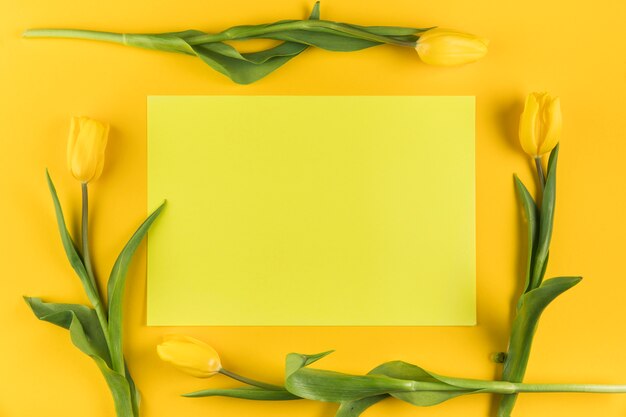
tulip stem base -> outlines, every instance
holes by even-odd
[[[286,388],[279,386],[275,385],[266,383],[256,380],[239,375],[235,373],[222,368],[219,372],[220,373],[233,379],[246,384],[269,390],[277,390],[282,391]]]

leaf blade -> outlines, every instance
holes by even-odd
[[[556,176],[559,148],[558,144],[553,150],[550,156],[548,167],[548,171],[540,210],[539,231],[534,259],[533,272],[529,288],[538,288],[543,278],[543,273],[547,266],[547,260],[551,238],[553,227],[556,198]]]
[[[101,303],[100,297],[88,274],[85,266],[70,235],[66,225],[62,207],[59,200],[57,192],[48,170],[46,170],[46,177],[48,186],[53,202],[58,228],[64,249],[71,266],[78,276],[91,304],[94,308],[98,308]]]
[[[112,269],[108,282],[109,329],[108,330],[111,343],[111,356],[113,369],[125,376],[126,370],[123,355],[123,324],[122,320],[123,314],[123,299],[126,279],[129,266],[135,252],[151,226],[163,210],[166,203],[164,202],[141,224],[120,253]]]
[[[530,291],[521,296],[518,310],[513,323],[509,348],[503,371],[503,380],[513,382],[522,382],[526,369],[531,350],[533,338],[541,315],[547,306],[560,295],[580,282],[582,277],[559,277],[547,280],[537,288]],[[498,416],[503,417],[508,416],[513,408],[517,395],[513,394],[503,395],[499,407]]]
[[[523,210],[524,218],[527,224],[527,257],[525,278],[524,293],[530,290],[531,280],[531,275],[533,271],[533,260],[535,249],[537,244],[538,226],[538,209],[536,204],[530,193],[525,186],[517,176],[514,177],[517,193]]]
[[[391,396],[388,394],[382,394],[380,395],[372,396],[368,397],[358,400],[342,402],[335,415],[335,417],[358,417],[365,411],[372,406],[385,399]]]
[[[124,377],[110,368],[105,360],[100,356],[101,350],[94,344],[93,334],[94,326],[99,326],[96,318],[85,314],[85,309],[91,310],[84,306],[61,304],[43,303],[40,299],[25,297],[26,301],[37,317],[69,330],[71,341],[77,348],[93,359],[103,375],[113,397],[117,417],[135,417],[132,403],[131,394],[128,382]],[[79,317],[89,317],[84,327]]]

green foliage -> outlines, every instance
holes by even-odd
[[[533,253],[537,244],[538,228],[538,222],[539,214],[536,204],[531,195],[523,183],[515,175],[515,183],[518,194],[523,210],[524,218],[527,224],[527,257],[524,292],[530,291],[532,269],[533,267]]]
[[[202,397],[219,396],[250,400],[275,401],[296,400],[301,398],[285,390],[272,390],[255,387],[236,387],[238,388],[210,389],[184,394],[182,396],[191,398]]]
[[[46,172],[47,181],[53,202],[62,243],[71,266],[78,276],[93,307],[75,304],[47,303],[38,298],[24,297],[27,303],[37,318],[69,330],[71,340],[76,347],[94,360],[104,377],[113,397],[117,417],[139,417],[140,395],[128,371],[122,352],[122,307],[126,275],[132,256],[150,227],[163,209],[162,204],[138,229],[121,252],[113,268],[109,281],[109,295],[108,302],[111,321],[108,323],[103,301],[88,274],[85,266],[68,231],[59,199],[50,175]]]
[[[524,217],[527,222],[528,234],[528,255],[524,291],[518,300],[516,315],[511,330],[508,351],[504,365],[502,378],[506,381],[517,382],[522,382],[527,366],[534,336],[541,315],[545,309],[554,299],[567,290],[581,281],[581,277],[566,277],[554,278],[543,282],[548,263],[549,249],[553,228],[556,197],[556,177],[559,148],[558,144],[552,152],[549,159],[547,176],[540,210],[522,182],[516,176],[515,183],[523,210]],[[498,417],[509,417],[515,405],[517,394],[503,396],[498,409]]]
[[[209,66],[239,84],[249,84],[266,76],[312,46],[331,51],[351,52],[383,44],[389,44],[414,48],[419,35],[427,29],[386,26],[362,26],[325,20],[320,19],[320,3],[316,2],[308,19],[300,20],[283,20],[268,24],[236,26],[214,34],[193,30],[155,34],[125,34],[67,29],[46,29],[25,31],[25,37],[63,37],[106,41],[137,47],[196,56]],[[241,53],[234,47],[226,43],[231,40],[245,41],[251,39],[269,39],[284,41],[275,47],[252,53]]]
[[[85,266],[76,248],[76,246],[70,235],[66,225],[62,208],[54,185],[48,171],[46,169],[46,177],[49,190],[52,198],[56,216],[57,224],[60,234],[62,243],[67,257],[72,267],[78,276],[81,282],[89,300],[95,308],[99,308],[101,305],[99,296],[88,274]]]
[[[69,330],[71,340],[75,346],[94,360],[105,378],[113,397],[117,417],[137,417],[133,410],[131,393],[128,381],[110,367],[110,358],[102,329],[94,310],[82,305],[44,303],[38,298],[24,298],[36,316],[41,320],[49,322]]]
[[[539,233],[536,246],[534,250],[531,281],[529,289],[537,288],[540,285],[547,266],[547,260],[553,227],[556,197],[556,176],[559,148],[558,144],[551,153],[548,165],[548,171],[540,210]]]
[[[414,389],[414,382],[389,377],[382,375],[350,375],[337,372],[307,368],[307,366],[325,356],[328,352],[322,354],[306,355],[292,353],[287,356],[286,363],[286,373],[285,386],[288,391],[297,396],[313,400],[328,402],[341,402],[359,400],[367,397],[399,391],[410,391]]]
[[[115,370],[123,375],[125,374],[125,366],[122,347],[123,343],[123,303],[126,278],[128,269],[133,256],[136,250],[148,231],[150,227],[165,207],[165,203],[163,203],[142,223],[130,239],[119,255],[112,269],[108,282],[108,311],[109,323],[108,330],[111,341],[111,354],[113,366]]]
[[[521,296],[517,313],[512,328],[508,355],[504,364],[503,379],[507,381],[522,382],[526,369],[534,336],[540,316],[546,307],[561,294],[580,282],[581,277],[560,277],[547,280],[538,287]],[[514,406],[517,394],[504,395],[498,411],[498,417],[508,417]]]

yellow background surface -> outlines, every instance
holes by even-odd
[[[388,0],[383,2],[327,1],[322,6],[322,17],[362,24],[439,25],[475,32],[492,39],[489,55],[478,64],[456,69],[431,68],[419,63],[413,51],[382,47],[346,54],[309,50],[258,84],[239,87],[192,58],[80,41],[19,39],[21,31],[29,27],[79,27],[103,30],[152,32],[192,28],[219,30],[235,24],[256,23],[305,16],[312,4],[301,1],[168,1],[0,0],[0,157],[1,223],[0,360],[2,371],[0,414],[8,416],[113,416],[113,404],[95,365],[72,346],[65,331],[37,321],[20,298],[24,293],[57,301],[86,301],[63,255],[44,178],[44,167],[50,167],[75,232],[78,224],[78,186],[65,172],[65,140],[71,114],[83,114],[110,121],[112,129],[104,175],[93,187],[92,227],[97,274],[105,277],[122,245],[146,213],[146,95],[157,94],[477,95],[477,284],[478,326],[461,328],[165,328],[145,326],[145,248],[131,268],[126,303],[127,359],[144,396],[143,416],[330,416],[336,406],[316,403],[249,403],[226,399],[184,399],[176,394],[230,383],[220,377],[205,382],[184,375],[157,360],[154,347],[165,332],[184,332],[206,340],[222,353],[224,365],[235,371],[280,382],[284,355],[291,351],[316,352],[333,348],[338,351],[319,364],[346,372],[364,372],[385,360],[402,359],[448,375],[491,378],[501,371],[488,360],[489,353],[505,349],[514,296],[520,288],[519,225],[512,175],[515,171],[530,185],[534,175],[516,140],[517,119],[526,92],[545,89],[562,97],[565,125],[559,168],[557,215],[548,276],[581,273],[585,280],[550,307],[541,321],[527,374],[527,381],[626,383],[626,272],[625,255],[626,213],[626,52],[626,4],[621,0],[603,0],[579,3],[530,0],[525,2]],[[529,394],[519,397],[517,416],[620,416],[626,412],[625,395]],[[417,409],[399,402],[382,403],[368,412],[368,416],[488,416],[494,401],[490,396],[471,396],[428,409]]]
[[[316,96],[152,96],[148,101],[148,210],[155,208],[167,197],[168,205],[148,236],[147,324],[151,325],[475,325],[475,262],[474,97]],[[440,170],[446,175],[432,176]]]

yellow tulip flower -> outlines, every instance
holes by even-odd
[[[551,96],[547,93],[532,93],[527,96],[524,110],[520,118],[519,135],[521,145],[525,152],[534,158],[538,158],[542,155],[551,151],[558,144],[562,130],[562,117],[560,105],[560,98]]]
[[[170,363],[179,369],[193,376],[201,378],[208,378],[218,373],[222,369],[219,355],[212,347],[205,343],[192,337],[181,335],[169,335],[164,337],[162,343],[157,346],[157,353],[162,360]]]
[[[72,117],[67,150],[67,157],[68,167],[71,173],[76,179],[82,183],[87,183],[95,180],[101,175],[104,163],[105,150],[109,132],[109,125],[86,117]]]
[[[487,54],[489,40],[469,34],[441,28],[433,28],[420,35],[416,45],[416,50],[421,60],[427,64],[439,66],[455,66],[473,62],[479,60]]]

